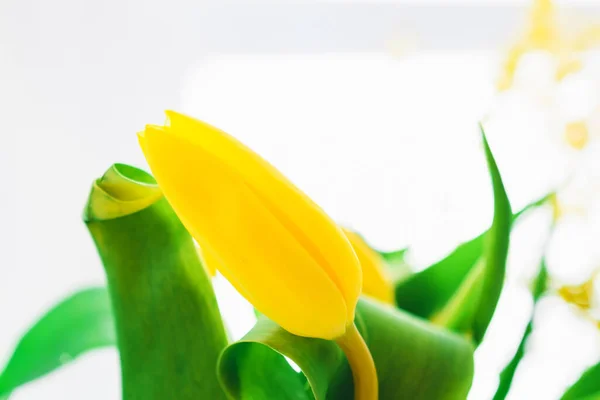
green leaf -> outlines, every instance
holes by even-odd
[[[234,398],[255,399],[308,400],[313,398],[304,375],[294,371],[290,365],[282,355],[272,350],[272,348],[258,343],[254,345],[243,345],[236,348],[235,360],[227,361],[233,364],[224,368],[235,369],[242,373],[235,377],[226,376],[221,379],[226,379],[226,385],[231,386],[231,394],[235,393]],[[261,323],[258,329],[273,329],[273,323]]]
[[[599,363],[591,367],[583,373],[579,380],[570,387],[561,398],[561,400],[596,400],[600,399],[600,361]]]
[[[473,319],[478,308],[482,290],[482,280],[485,267],[485,263],[480,261],[471,270],[465,278],[461,285],[443,309],[431,318],[432,323],[445,327],[455,332],[468,334],[472,331]]]
[[[160,192],[149,174],[135,168],[117,164],[107,171],[104,177],[94,183],[85,215],[86,223],[97,247],[105,268],[114,314],[122,371],[123,398],[127,400],[178,399],[222,399],[226,398],[217,380],[216,367],[219,355],[228,342],[210,280],[202,265],[192,239]]]
[[[50,310],[25,333],[18,343],[14,352],[0,378],[0,397],[6,396],[18,387],[49,373],[76,358],[87,351],[115,344],[115,335],[109,298],[107,292],[104,288],[93,288],[80,291],[62,301]]]
[[[491,228],[487,233],[484,253],[485,265],[482,280],[481,296],[479,300],[478,308],[474,316],[472,333],[475,343],[480,343],[492,318],[503,287],[504,282],[512,219],[512,210],[497,166],[481,126],[481,131],[483,139],[486,158],[492,182],[494,195],[494,216]]]
[[[486,234],[490,231],[486,231],[474,238],[460,245],[447,256],[421,271],[415,273],[402,280],[397,282],[395,289],[396,300],[398,307],[413,314],[427,319],[431,318],[445,307],[455,295],[483,255]],[[512,222],[516,221],[530,210],[546,204],[553,194],[549,194],[529,204],[512,216]]]
[[[377,251],[385,261],[387,268],[387,272],[390,278],[395,285],[411,276],[413,272],[413,268],[409,263],[406,258],[407,253],[409,249],[405,248],[400,250],[389,252],[385,252]]]
[[[375,362],[379,379],[380,399],[409,398],[413,400],[464,399],[470,387],[473,374],[473,347],[467,340],[423,321],[404,312],[362,297],[357,308],[357,325],[371,352]],[[219,365],[219,377],[229,395],[236,399],[260,399],[264,398],[295,399],[340,400],[353,398],[352,375],[344,355],[334,341],[299,337],[287,332],[263,316],[254,328],[241,340],[231,345],[223,352]],[[304,375],[300,375],[288,365],[283,364],[285,355],[301,368]]]
[[[503,284],[511,223],[529,209],[542,205],[549,199],[550,194],[528,205],[518,213],[513,215],[496,163],[482,131],[485,153],[494,193],[494,219],[490,229],[473,239],[459,246],[445,258],[426,269],[409,277],[396,286],[396,298],[398,306],[414,314],[431,320],[454,331],[471,335],[477,345],[481,340],[494,312]]]
[[[500,381],[496,392],[492,400],[504,400],[508,394],[517,368],[524,356],[528,339],[533,329],[533,319],[536,305],[541,296],[546,292],[548,280],[548,274],[545,262],[545,258],[542,258],[540,265],[539,271],[534,282],[532,289],[532,294],[534,307],[531,314],[530,318],[514,356],[500,374]]]
[[[390,268],[405,267],[408,265],[406,258],[407,253],[409,249],[407,248],[402,249],[390,252],[384,252],[378,251],[378,252],[386,262]]]
[[[398,307],[415,315],[428,319],[438,312],[448,303],[483,253],[484,243],[483,234],[457,247],[451,254],[427,268],[410,276],[405,280],[400,282],[395,288],[396,300]]]

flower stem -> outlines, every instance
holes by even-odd
[[[351,324],[344,335],[336,339],[336,343],[340,346],[347,358],[351,368],[353,377],[354,385],[355,400],[378,400],[378,381],[374,362],[370,352],[358,330],[355,324]]]

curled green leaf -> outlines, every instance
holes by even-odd
[[[470,387],[473,374],[473,347],[468,341],[456,335],[427,323],[401,311],[366,298],[361,298],[357,307],[357,325],[373,356],[379,378],[379,391],[381,399],[411,398],[416,400],[449,399],[464,399]],[[294,399],[338,400],[354,398],[351,372],[343,353],[333,341],[300,337],[290,334],[263,316],[254,328],[241,340],[231,345],[223,352],[219,365],[219,376],[227,393],[234,399],[260,399],[265,398]],[[285,362],[285,355],[301,369],[301,374]]]
[[[94,240],[105,268],[114,314],[122,371],[123,399],[136,399],[218,399],[226,397],[217,381],[216,366],[219,354],[228,343],[210,280],[202,265],[192,239],[158,189],[150,175],[133,167],[117,164],[110,168],[104,176],[93,185],[85,215],[87,226]]]

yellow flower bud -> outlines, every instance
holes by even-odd
[[[388,304],[395,305],[395,299],[393,286],[390,278],[387,274],[385,261],[380,254],[370,247],[360,235],[348,229],[342,229],[352,245],[362,267],[363,279],[363,294],[372,297]]]
[[[301,336],[332,339],[341,337],[353,323],[356,304],[361,291],[362,279],[360,264],[348,240],[340,228],[312,201],[266,161],[231,136],[203,122],[175,112],[167,111],[168,123],[164,126],[149,126],[137,136],[153,174],[167,199],[185,226],[224,276],[262,313],[291,333]]]

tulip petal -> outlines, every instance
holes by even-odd
[[[347,229],[343,229],[344,233],[351,243],[360,262],[363,274],[363,294],[374,298],[389,304],[395,305],[395,297],[394,290],[391,279],[387,274],[385,262],[381,255],[371,248],[359,234]]]
[[[339,227],[334,223],[326,213],[270,164],[234,138],[222,131],[198,120],[172,111],[167,111],[171,133],[179,136],[216,157],[242,179],[281,222],[311,254],[332,280],[342,293],[347,305],[348,321],[354,320],[354,309],[362,288],[362,278],[360,266],[350,244]],[[327,251],[323,252],[324,247]]]
[[[143,150],[154,175],[166,197],[192,235],[202,248],[210,245],[209,251],[220,260],[223,275],[264,314],[276,321],[285,329],[298,335],[327,338],[334,338],[344,333],[347,323],[347,314],[345,299],[333,280],[316,261],[314,255],[307,250],[264,202],[239,174],[221,159],[197,144],[174,134],[172,128],[159,129],[149,126],[143,135]]]

